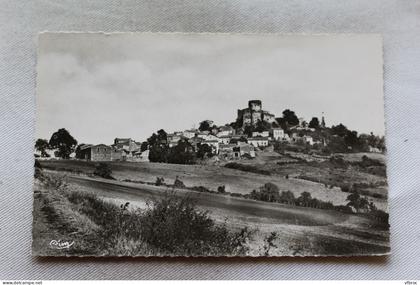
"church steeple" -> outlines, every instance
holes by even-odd
[[[321,127],[324,128],[325,128],[326,124],[325,123],[324,112],[322,112],[322,116]]]

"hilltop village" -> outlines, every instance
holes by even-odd
[[[63,157],[63,152],[67,156],[77,159],[93,161],[122,161],[145,162],[150,161],[188,164],[197,159],[211,159],[216,161],[225,160],[251,159],[257,156],[259,151],[266,149],[271,150],[291,150],[305,153],[328,154],[336,152],[364,151],[369,152],[383,152],[385,148],[383,138],[374,135],[358,134],[354,131],[349,130],[342,124],[328,128],[325,123],[324,115],[319,119],[314,117],[308,122],[302,118],[298,118],[293,111],[286,109],[283,113],[283,117],[277,117],[268,111],[264,110],[260,100],[250,100],[247,107],[237,111],[236,121],[222,126],[216,126],[212,120],[203,120],[197,128],[167,133],[162,129],[153,134],[147,141],[138,142],[130,138],[115,138],[113,144],[78,144],[74,144],[74,150],[58,150],[51,141],[58,132],[53,135],[49,142],[45,140],[37,141],[35,156],[44,158],[53,157]],[[64,128],[58,131],[68,132]]]

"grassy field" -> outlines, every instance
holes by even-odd
[[[147,244],[131,237],[117,236],[110,245],[105,238],[99,239],[107,224],[98,218],[110,211],[112,212],[122,204],[130,203],[129,210],[133,212],[146,210],[149,202],[158,199],[168,190],[166,187],[125,182],[120,181],[126,179],[155,181],[156,176],[162,176],[170,183],[177,175],[188,185],[203,185],[203,179],[213,189],[222,183],[231,190],[236,189],[244,192],[272,180],[273,176],[259,175],[217,166],[195,166],[137,163],[111,163],[113,175],[117,180],[108,180],[89,176],[93,171],[95,163],[75,161],[43,161],[44,173],[64,181],[65,187],[52,185],[46,186],[35,179],[34,194],[34,233],[33,250],[36,255],[146,255],[160,253]],[[208,211],[211,218],[217,225],[226,225],[229,230],[237,233],[247,226],[252,234],[246,239],[246,250],[240,254],[256,256],[265,255],[267,250],[267,237],[274,232],[275,236],[269,250],[269,255],[333,255],[339,253],[345,255],[375,253],[380,254],[388,251],[389,232],[371,228],[371,220],[361,216],[333,211],[290,206],[208,193],[200,193],[177,189],[177,195],[191,195],[200,210]],[[92,206],[85,203],[80,204],[80,200],[69,199],[69,193],[89,193],[107,205],[100,215],[92,215]],[[48,247],[48,242],[53,239],[70,239],[78,241],[70,251],[58,251]],[[277,183],[287,183],[291,187],[298,185],[307,191],[316,187],[308,188],[313,182],[296,179],[288,179],[277,177]],[[324,191],[330,191],[335,189],[327,189],[318,183],[313,183]],[[232,175],[239,176],[239,183],[232,181]],[[224,183],[220,182],[221,177],[225,179]],[[255,183],[251,187],[246,183]],[[214,174],[215,167],[219,170]]]
[[[279,165],[278,161],[285,158],[280,155],[272,152],[265,155],[259,155],[258,159],[240,162],[250,164],[272,173],[268,175],[246,172],[234,169],[226,168],[221,165],[186,165],[154,163],[109,162],[113,175],[117,180],[129,180],[149,182],[155,182],[156,177],[163,177],[168,184],[172,184],[177,177],[183,181],[186,186],[203,186],[215,192],[219,186],[224,185],[227,192],[249,194],[252,190],[257,189],[268,182],[276,184],[281,191],[292,191],[296,197],[305,191],[311,193],[312,197],[326,202],[330,201],[335,205],[345,205],[348,193],[342,192],[340,188],[334,185],[333,181],[354,181],[368,183],[385,182],[385,178],[351,169],[342,169],[334,167],[308,163],[299,163]],[[93,174],[96,163],[91,162],[71,160],[67,161],[59,160],[41,161],[42,166],[50,170],[69,171],[77,173]],[[382,186],[369,189],[373,193],[380,193],[382,197],[368,197],[379,209],[387,210],[387,186]],[[303,175],[310,179],[298,179]]]

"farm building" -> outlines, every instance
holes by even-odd
[[[112,151],[111,147],[104,144],[100,144],[96,145],[84,145],[80,147],[80,151],[77,158],[93,161],[111,161],[112,156],[111,155]]]
[[[114,141],[114,147],[117,149],[123,149],[130,152],[135,151],[139,148],[139,146],[133,139],[129,138],[115,138]]]

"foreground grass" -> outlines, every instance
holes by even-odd
[[[169,193],[159,200],[148,203],[148,208],[142,211],[137,209],[129,210],[126,205],[118,206],[100,199],[91,193],[71,190],[61,179],[54,176],[41,173],[35,183],[34,234],[33,250],[36,255],[124,255],[132,256],[141,255],[166,256],[170,255],[195,256],[247,255],[247,241],[252,233],[246,228],[236,231],[229,230],[226,224],[217,225],[209,216],[207,212],[198,210],[192,200],[187,197],[180,198]],[[54,239],[74,240],[76,244],[68,249],[55,252],[46,246],[44,240],[49,241],[54,235]]]

